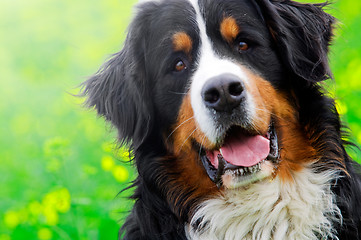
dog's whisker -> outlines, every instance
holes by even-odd
[[[177,92],[171,91],[167,91],[170,93],[180,95],[187,95],[188,93]]]
[[[187,141],[193,134],[198,128],[197,126],[188,136],[183,142],[179,149],[179,153],[180,152],[184,145]]]
[[[195,118],[193,117],[195,116],[193,116],[189,118],[184,121],[177,126],[168,136],[166,140],[167,142],[173,133],[174,135],[175,130],[176,131],[183,125],[187,122]]]

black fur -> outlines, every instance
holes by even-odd
[[[83,94],[87,96],[87,105],[94,108],[118,129],[120,144],[128,144],[134,152],[134,162],[138,170],[138,176],[133,185],[135,192],[133,196],[135,203],[132,211],[121,229],[119,239],[186,239],[184,227],[188,220],[187,209],[178,210],[167,201],[166,195],[171,194],[165,186],[169,180],[159,160],[169,155],[163,137],[168,135],[176,119],[183,95],[187,92],[192,71],[197,67],[195,61],[199,44],[199,30],[194,22],[195,12],[190,3],[186,1],[169,0],[158,3],[150,2],[140,5],[135,18],[130,26],[128,35],[122,50],[105,63],[101,70],[84,83]],[[314,147],[322,153],[323,158],[316,164],[319,171],[330,168],[338,168],[342,170],[342,176],[333,184],[333,190],[337,196],[337,203],[343,214],[343,223],[336,227],[339,239],[361,239],[361,193],[360,166],[351,160],[345,150],[341,123],[333,99],[328,97],[318,83],[333,76],[328,65],[327,53],[332,36],[334,18],[322,10],[325,4],[302,4],[286,0],[200,0],[201,10],[207,20],[207,34],[213,39],[214,47],[219,54],[232,58],[239,58],[225,46],[215,28],[224,13],[235,15],[239,12],[252,12],[251,17],[239,18],[261,34],[244,36],[256,40],[254,52],[249,56],[242,56],[237,60],[261,73],[274,87],[286,93],[298,110],[300,122],[309,138],[317,139]],[[191,55],[193,61],[189,60],[189,67],[185,73],[175,73],[171,67],[178,58],[189,59],[180,52],[172,53],[170,36],[178,30],[186,31],[191,37],[194,45]]]

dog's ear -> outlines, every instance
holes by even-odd
[[[329,46],[332,38],[332,27],[336,19],[322,10],[328,4],[303,4],[287,0],[257,0],[265,20],[270,30],[271,34],[274,39],[282,59],[283,63],[287,65],[291,71],[301,78],[311,82],[318,82],[332,77],[327,55]]]
[[[151,122],[151,108],[150,103],[145,101],[147,97],[147,92],[144,66],[143,51],[142,37],[138,37],[142,30],[138,22],[138,27],[131,27],[123,48],[120,52],[113,55],[111,59],[104,64],[99,71],[82,84],[82,91],[81,95],[86,97],[86,105],[91,108],[95,108],[100,116],[102,116],[118,129],[119,139],[121,143],[131,144],[135,147],[140,144],[146,137],[150,128]],[[137,24],[133,21],[133,25]]]

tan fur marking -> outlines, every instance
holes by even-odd
[[[310,139],[307,137],[299,123],[297,117],[297,111],[290,104],[286,95],[280,92],[275,90],[269,82],[256,75],[246,68],[242,67],[251,81],[251,84],[246,84],[246,88],[253,97],[256,107],[256,118],[254,123],[260,133],[263,133],[271,119],[271,115],[275,122],[278,135],[282,144],[280,154],[280,163],[277,173],[282,181],[293,181],[292,173],[303,169],[305,164],[319,160],[319,154],[311,144]]]
[[[182,51],[188,54],[191,53],[193,42],[192,40],[188,34],[184,32],[178,32],[173,35],[173,45],[174,51]]]
[[[179,195],[175,194],[172,196],[168,196],[168,200],[176,204],[176,209],[173,211],[180,211],[190,202],[198,201],[204,197],[219,192],[219,190],[216,186],[210,179],[205,171],[199,158],[199,152],[192,145],[192,141],[195,141],[207,148],[211,148],[209,141],[199,129],[195,121],[189,95],[184,98],[180,111],[177,122],[173,128],[175,130],[168,139],[168,147],[173,156],[177,159],[175,165],[169,166],[168,171],[178,177],[172,180],[174,181],[172,185],[174,189],[168,192],[178,193],[180,188],[190,190],[191,194],[185,199],[179,199]],[[190,209],[189,216],[190,217],[196,209]]]
[[[182,104],[177,123],[174,129],[178,129],[173,133],[174,139],[174,146],[182,147],[179,149],[174,149],[175,152],[188,151],[192,148],[191,141],[192,139],[203,145],[205,148],[210,149],[214,147],[198,126],[196,122],[191,104],[190,96],[188,94],[184,99]]]
[[[226,19],[225,17],[220,25],[220,30],[221,34],[226,41],[228,42],[232,42],[238,35],[240,31],[239,27],[237,24],[236,20],[232,17],[227,17]]]

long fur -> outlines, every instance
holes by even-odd
[[[138,4],[135,18],[130,25],[123,49],[106,62],[96,74],[83,84],[82,95],[87,97],[86,106],[93,108],[117,129],[119,142],[128,145],[133,153],[133,163],[139,173],[132,185],[134,189],[134,206],[119,234],[119,239],[328,239],[353,240],[361,239],[361,167],[348,156],[345,147],[348,143],[343,140],[344,132],[334,101],[322,87],[321,82],[332,77],[327,55],[332,38],[335,19],[322,9],[328,4],[303,4],[288,0],[225,0],[221,1],[195,0],[148,0]],[[191,101],[201,104],[202,98],[192,96],[192,81],[198,80],[200,84],[207,83],[201,76],[212,77],[221,69],[223,73],[240,65],[240,72],[231,70],[233,74],[240,75],[249,89],[256,86],[261,93],[254,95],[254,104],[245,106],[263,116],[275,118],[276,126],[280,140],[281,161],[272,178],[259,181],[242,188],[226,189],[218,186],[210,180],[200,159],[202,147],[213,146],[212,142],[217,141],[215,128],[226,121],[226,113],[221,117],[205,108],[201,112],[192,106]],[[235,18],[235,22],[246,26],[234,41],[257,41],[247,53],[234,52],[234,46],[225,41],[218,29],[222,20],[228,15]],[[184,47],[185,51],[176,51],[172,39],[177,32],[186,33],[192,45]],[[175,71],[173,65],[180,61],[187,66],[183,71]],[[262,128],[252,121],[252,115],[244,120],[257,130]],[[280,108],[268,110],[265,106],[276,101]],[[216,59],[210,67],[205,56]],[[256,106],[258,99],[265,99],[265,105]],[[208,138],[199,125],[205,125],[208,132]],[[202,91],[202,85],[198,85],[198,91]]]
[[[197,226],[196,228],[189,227],[189,239],[248,239],[302,239],[306,240],[317,239],[337,239],[335,231],[333,227],[333,221],[340,223],[342,222],[342,218],[340,210],[336,204],[336,200],[334,195],[331,190],[330,181],[339,174],[334,171],[316,173],[311,169],[307,169],[294,175],[294,183],[290,184],[281,184],[279,177],[272,181],[260,182],[251,188],[240,191],[231,191],[216,199],[210,199],[201,204],[189,224]]]

